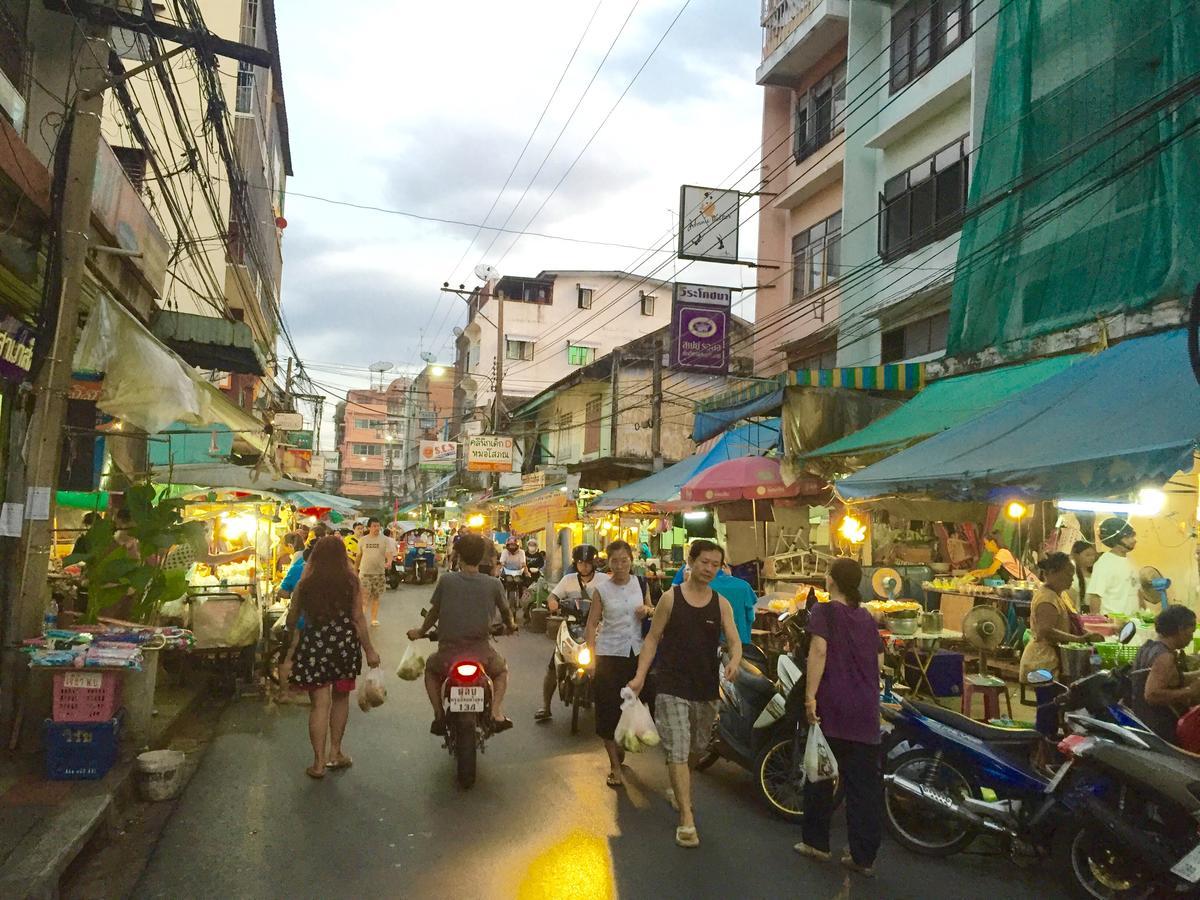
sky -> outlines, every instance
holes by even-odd
[[[757,177],[762,95],[753,80],[761,49],[758,3],[741,0],[690,0],[669,34],[667,30],[686,0],[459,0],[455,4],[354,0],[354,15],[332,16],[327,2],[291,0],[276,5],[294,174],[288,183],[282,299],[285,319],[308,373],[331,395],[368,384],[370,363],[391,362],[396,375],[419,368],[422,352],[453,363],[453,327],[466,323],[465,303],[438,289],[445,282],[475,287],[474,266],[486,262],[507,275],[532,275],[544,269],[619,269],[669,278],[674,272],[671,253],[645,254],[670,239],[682,183],[752,189]],[[703,264],[690,267],[685,279],[714,284],[752,284],[751,268]],[[625,245],[621,247],[483,230],[432,221],[338,204],[355,204],[468,223],[482,223],[495,202],[488,224],[524,232]],[[753,220],[743,227],[741,247],[756,246]],[[569,60],[569,67],[538,129],[533,130]],[[322,449],[332,449],[331,412],[324,423]],[[500,192],[532,132],[532,139],[506,190]],[[734,311],[752,319],[752,298]],[[560,179],[596,134],[560,186]]]

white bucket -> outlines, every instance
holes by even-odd
[[[140,754],[136,759],[135,774],[140,793],[147,801],[159,801],[171,799],[178,793],[182,782],[183,768],[186,757],[184,753],[176,750],[155,750]]]

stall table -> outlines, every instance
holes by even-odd
[[[945,628],[941,632],[919,632],[909,635],[899,635],[888,632],[883,632],[884,643],[890,655],[900,655],[898,671],[903,672],[905,652],[912,654],[918,673],[917,683],[912,688],[914,696],[921,695],[923,686],[927,691],[926,696],[937,697],[929,680],[929,668],[939,649],[942,641],[962,640],[963,636],[961,632]]]

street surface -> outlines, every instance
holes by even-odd
[[[839,866],[804,861],[791,850],[800,830],[771,816],[758,799],[750,773],[723,761],[698,778],[696,814],[703,844],[693,851],[673,845],[675,815],[662,794],[668,782],[660,755],[650,752],[631,758],[625,791],[605,787],[606,764],[588,715],[579,736],[569,735],[569,711],[557,705],[553,723],[539,726],[532,721],[552,644],[548,637],[523,633],[500,641],[512,673],[508,711],[517,727],[489,741],[474,789],[464,792],[455,787],[450,756],[428,732],[430,713],[421,684],[401,681],[392,674],[431,587],[405,587],[386,595],[377,640],[388,676],[388,701],[366,715],[353,702],[345,747],[354,760],[353,768],[313,782],[302,771],[311,762],[306,706],[269,705],[246,698],[229,706],[194,778],[165,830],[134,895],[140,898],[327,898],[356,896],[382,898],[655,898],[881,897],[932,898],[1059,896],[1062,883],[1034,869],[1022,870],[1003,858],[967,854],[944,861],[917,858],[886,839],[874,880],[847,876]],[[833,834],[836,853],[844,844],[844,818],[839,812]]]

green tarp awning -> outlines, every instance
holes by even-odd
[[[268,369],[250,328],[246,323],[209,316],[184,313],[161,309],[155,316],[151,329],[156,337],[171,348],[189,363],[202,369],[258,375],[267,375]]]
[[[1086,358],[1088,354],[1073,354],[934,381],[900,408],[853,433],[806,454],[804,458],[876,454],[894,450],[957,425],[1001,404],[1014,394],[1043,381]]]

